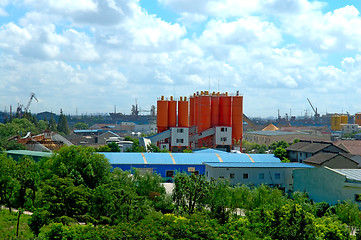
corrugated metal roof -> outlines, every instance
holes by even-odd
[[[53,153],[47,152],[36,151],[20,150],[9,150],[5,152],[8,154],[24,155],[27,156],[44,157],[51,157]]]
[[[206,162],[251,162],[249,163],[260,162],[278,163],[281,161],[279,159],[270,154],[236,154],[224,152],[225,153],[205,153],[201,154],[187,153],[124,153],[106,152],[101,153],[104,154],[111,164],[187,164],[185,165],[191,164],[200,165]]]
[[[347,180],[360,181],[361,183],[361,169],[333,169],[333,170],[342,174],[345,175]]]
[[[313,168],[313,166],[308,165],[300,163],[280,163],[282,162],[276,163],[277,162],[269,163],[263,163],[259,162],[251,163],[239,162],[219,163],[207,163],[209,162],[205,163],[205,164],[211,167],[218,168]]]

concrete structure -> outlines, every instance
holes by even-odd
[[[235,96],[229,96],[227,92],[222,94],[213,92],[211,95],[208,91],[201,91],[193,94],[188,101],[186,97],[182,98],[178,102],[178,112],[177,109],[177,103],[172,96],[167,100],[162,96],[157,102],[157,123],[158,135],[150,137],[152,143],[156,144],[163,149],[169,149],[173,152],[178,152],[185,148],[195,149],[204,147],[211,148],[218,148],[231,150],[232,146],[237,146],[239,150],[242,142],[243,122],[243,96],[240,96],[238,90]],[[188,133],[188,139],[185,138],[184,131],[178,133],[175,127],[182,128],[189,128]],[[223,132],[220,130],[228,130]]]
[[[305,159],[309,158],[321,152],[334,153],[347,153],[347,151],[341,148],[334,145],[330,142],[307,141],[300,141],[286,148],[289,158],[291,162],[298,162],[302,163]]]
[[[293,171],[294,191],[308,192],[309,196],[313,201],[320,202],[326,202],[330,204],[335,204],[339,201],[348,200],[350,199],[354,201],[357,199],[360,199],[361,189],[361,169],[333,169],[326,167],[319,167],[321,168],[303,169],[297,169]]]
[[[205,174],[208,180],[213,179],[211,178],[217,179],[221,178],[228,179],[232,185],[240,184],[255,185],[266,184],[272,187],[277,187],[286,191],[289,192],[293,190],[293,182],[292,173],[294,169],[305,168],[312,168],[314,167],[305,164],[297,163],[264,163],[260,162],[256,163],[243,163],[239,162],[223,163],[216,162],[212,163],[205,163]]]

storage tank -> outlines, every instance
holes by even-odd
[[[356,113],[355,116],[355,123],[359,125],[360,127],[361,125],[361,113]]]
[[[348,124],[348,116],[346,115],[341,115],[341,124]]]
[[[168,129],[168,101],[166,100],[164,100],[164,96],[162,96],[160,100],[157,101],[157,123],[158,133],[165,131]]]
[[[331,130],[334,131],[340,131],[341,129],[341,116],[336,114],[332,116],[331,117]]]
[[[207,95],[200,95],[198,99],[199,105],[199,113],[198,122],[199,120],[198,127],[198,132],[201,132],[210,128],[211,128],[211,96]]]
[[[242,139],[243,127],[243,96],[239,96],[237,91],[237,96],[234,96],[232,99],[232,140],[237,142],[241,143]],[[237,145],[239,144],[234,144]]]
[[[232,112],[232,105],[231,107],[232,102],[232,98],[226,93],[226,94],[219,97],[219,122],[220,126],[232,126],[232,120],[231,116]]]
[[[197,126],[198,126],[199,122],[199,96],[197,91],[197,95],[194,98],[194,125]]]
[[[173,98],[171,95],[170,100],[169,102],[168,100],[168,127],[176,127],[177,125],[177,103]]]
[[[178,127],[189,127],[189,123],[188,116],[189,116],[188,109],[188,102],[186,97],[184,97],[184,101],[181,96],[180,101],[178,101]]]
[[[212,94],[211,101],[211,126],[214,127],[219,126],[219,96],[215,95],[217,94]]]

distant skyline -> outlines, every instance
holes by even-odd
[[[9,111],[10,104],[15,112],[18,102],[25,105],[34,91],[39,102],[33,101],[29,109],[34,113],[48,111],[59,114],[61,108],[65,114],[105,113],[114,112],[115,105],[118,112],[128,114],[136,100],[141,109],[149,110],[161,96],[188,96],[197,91],[207,90],[234,93],[238,90],[244,97],[244,113],[251,117],[262,117],[277,116],[278,108],[282,116],[287,113],[298,116],[313,112],[307,100],[309,98],[320,114],[331,113],[361,113],[361,4],[359,0],[337,1],[279,0],[120,0],[14,0],[0,0],[0,111]]]

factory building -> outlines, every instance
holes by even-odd
[[[233,96],[229,96],[228,93],[213,93],[211,94],[207,91],[202,91],[193,94],[188,101],[187,97],[182,97],[177,101],[170,97],[170,100],[166,100],[163,95],[157,102],[157,124],[158,134],[149,138],[150,140],[161,148],[169,150],[173,152],[181,152],[185,149],[195,149],[204,147],[209,148],[216,148],[229,151],[232,149],[241,149],[243,126],[243,96],[240,96],[238,92]]]
[[[136,168],[142,171],[156,172],[167,181],[171,181],[176,172],[184,172],[198,174],[206,174],[206,164],[216,163],[223,164],[241,164],[239,163],[247,164],[250,168],[259,166],[256,164],[264,163],[271,164],[268,166],[273,166],[273,164],[279,164],[280,160],[273,155],[267,154],[246,154],[232,153],[211,149],[206,149],[188,153],[128,153],[106,152],[102,153],[109,161],[113,168],[119,168],[125,171],[131,170],[132,168]]]

